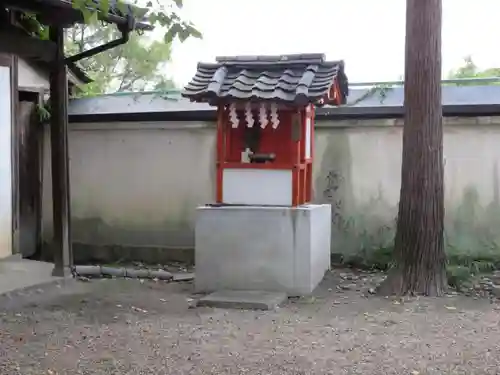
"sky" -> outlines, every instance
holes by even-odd
[[[184,0],[183,17],[192,21],[203,34],[203,40],[189,39],[182,44],[177,41],[173,44],[172,61],[169,65],[169,74],[180,87],[187,83],[195,73],[197,62],[213,62],[218,55],[256,55],[298,53],[323,53],[331,60],[344,59],[349,82],[365,82],[398,80],[404,73],[404,54],[405,0]],[[500,67],[500,0],[443,0],[443,75],[462,64],[464,56],[471,55],[475,63],[482,68]]]

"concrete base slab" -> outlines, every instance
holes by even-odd
[[[197,307],[230,308],[238,309],[269,310],[274,309],[287,300],[287,296],[285,293],[275,292],[229,290],[213,292],[197,301]]]
[[[232,206],[212,207],[206,206],[198,208],[197,213],[195,233],[195,257],[196,269],[195,288],[197,292],[209,293],[221,290],[257,290],[287,293],[290,297],[310,295],[323,278],[330,265],[331,219],[331,205],[306,205],[295,207],[261,206]]]

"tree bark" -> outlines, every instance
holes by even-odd
[[[389,272],[387,279],[381,284],[378,290],[380,294],[387,295],[419,294],[433,296],[441,296],[447,287],[446,268],[446,256],[444,248],[444,199],[443,176],[444,172],[441,88],[441,35],[442,7],[441,0],[407,0],[406,21],[405,76],[404,96],[405,118],[403,133],[403,145],[400,199],[394,250],[395,265]]]

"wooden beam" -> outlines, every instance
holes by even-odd
[[[16,31],[7,29],[8,30],[0,30],[0,53],[7,53],[26,58],[35,58],[40,59],[46,62],[50,62],[54,61],[56,55],[57,47],[52,41],[48,41],[24,35]]]
[[[37,15],[40,22],[45,25],[50,26],[54,25],[56,26],[69,27],[83,18],[81,12],[73,8],[71,2],[68,2],[59,0],[49,1],[45,0],[41,1],[39,0],[35,1],[31,0],[0,0],[1,5],[11,10],[15,10],[23,12],[29,12]]]
[[[71,1],[53,0],[40,0],[36,1],[30,0],[0,0],[0,3],[6,8],[34,13],[38,15],[42,23],[51,26],[56,26],[69,27],[76,23],[84,23],[84,18],[83,13],[79,10],[74,8]],[[129,18],[116,9],[106,12],[98,12],[98,16],[100,20],[120,26],[124,26],[129,25]],[[134,25],[134,29],[139,30],[153,30],[152,26],[144,22],[140,22],[147,12],[147,8],[141,8],[133,6],[133,13],[138,16]],[[99,5],[101,3],[97,0],[95,4]]]
[[[51,139],[52,192],[53,206],[54,257],[54,267],[53,276],[71,276],[72,254],[70,220],[70,190],[68,144],[68,94],[67,73],[64,52],[64,36],[63,27],[53,25],[50,29],[50,39],[57,47],[56,59],[52,66],[50,74]]]

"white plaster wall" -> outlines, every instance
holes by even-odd
[[[338,156],[350,160],[348,168],[339,168],[344,174],[350,176],[348,181],[354,203],[365,203],[381,193],[388,203],[396,205],[399,199],[402,146],[402,130],[401,121],[393,120],[380,120],[371,122],[359,121],[355,124],[343,124],[352,126],[340,127],[341,123],[324,123],[318,132],[315,177],[319,178],[326,173],[326,168],[320,166],[332,155],[326,150],[335,144],[331,139],[338,133],[342,134],[340,138],[347,141],[344,151]],[[452,118],[444,120],[445,193],[447,204],[454,205],[461,201],[466,188],[473,187],[477,190],[481,204],[489,204],[493,198],[494,190],[495,168],[500,173],[500,118],[461,118]]]
[[[18,86],[25,88],[32,88],[48,90],[50,89],[48,73],[43,71],[32,64],[21,58],[18,58]]]
[[[214,201],[214,187],[215,129],[213,124],[194,123],[150,123],[70,124],[70,139],[72,209],[74,240],[85,243],[189,248],[194,246],[194,220],[196,206]],[[366,120],[333,122],[318,121],[315,142],[314,189],[316,201],[332,204],[346,218],[362,214],[370,220],[373,215],[390,219],[394,217],[399,197],[401,156],[401,120]],[[453,118],[445,120],[445,184],[447,207],[456,207],[462,200],[465,189],[472,186],[478,193],[481,202],[486,205],[493,199],[500,171],[494,172],[500,162],[500,118]],[[50,156],[46,142],[44,190],[44,232],[47,239],[51,232]],[[334,176],[333,188],[327,181],[330,175]],[[363,226],[369,226],[371,222],[363,222]],[[331,247],[340,246],[333,241]]]
[[[0,259],[12,255],[12,188],[11,141],[12,118],[11,113],[11,106],[12,102],[11,93],[11,84],[10,67],[0,66]]]
[[[195,209],[200,204],[213,201],[215,188],[214,181],[215,134],[211,126],[201,123],[170,124],[166,123],[115,123],[111,124],[72,124],[69,139],[72,223],[74,238],[77,242],[106,245],[180,247],[189,246],[193,243],[193,233]],[[44,238],[50,238],[52,223],[49,144],[47,131],[44,184]]]

